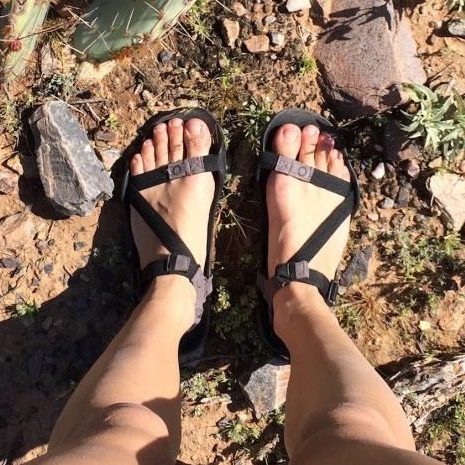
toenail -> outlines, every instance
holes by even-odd
[[[146,140],[145,140],[144,144],[147,145],[153,145],[153,143],[152,139],[148,139]]]
[[[189,123],[188,129],[189,135],[194,136],[200,135],[202,132],[203,125],[202,124],[200,121],[191,120]]]
[[[161,131],[165,130],[165,124],[158,124],[160,125],[156,125],[154,129],[156,133],[157,132],[163,132]]]
[[[295,140],[299,136],[299,132],[298,128],[294,127],[285,127],[283,130],[283,137],[289,140]]]
[[[175,118],[171,120],[170,119],[169,123],[171,127],[178,127],[182,126],[183,122],[180,118]]]
[[[313,126],[308,126],[304,128],[304,132],[306,135],[313,136],[317,135],[319,131],[317,127]]]
[[[323,142],[325,147],[330,148],[331,148],[334,146],[335,142],[333,138],[330,135],[326,134],[325,134]]]

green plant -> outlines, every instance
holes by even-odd
[[[34,49],[49,8],[49,0],[11,0],[8,5],[1,9],[0,16],[0,30],[2,31],[0,41],[2,52],[1,57],[2,79],[5,81],[11,81],[22,74]]]
[[[40,309],[40,305],[36,304],[36,301],[30,302],[24,302],[18,303],[10,307],[10,311],[14,316],[19,317],[32,317],[36,316]]]
[[[218,387],[222,384],[227,383],[225,372],[221,370],[210,370],[209,372],[203,373],[197,373],[187,379],[181,383],[181,387],[184,394],[192,400],[197,401],[206,398],[211,398],[219,395]]]
[[[248,104],[243,104],[247,107],[238,115],[243,118],[245,127],[244,133],[246,138],[255,146],[258,146],[260,134],[268,122],[270,121],[272,113],[271,106],[268,102],[264,101],[259,102],[253,98]]]
[[[355,337],[362,325],[363,321],[360,310],[354,307],[349,304],[342,304],[336,308],[336,316],[341,326],[350,336]]]
[[[105,127],[106,127],[111,130],[115,130],[119,128],[120,124],[118,117],[114,113],[110,113],[107,117],[104,122]]]
[[[236,417],[236,418],[225,423],[221,429],[221,432],[225,437],[233,442],[243,446],[248,445],[252,443],[260,437],[261,433],[261,429],[258,425],[254,424],[248,424],[241,420],[240,418]]]
[[[0,128],[2,128],[2,132],[4,130],[9,133],[15,133],[19,128],[21,123],[19,111],[17,104],[13,101],[7,98],[5,98],[0,101]]]
[[[76,79],[74,74],[60,74],[56,73],[46,79],[42,89],[40,93],[45,97],[54,96],[63,100],[67,101],[76,93],[76,89],[75,84]]]
[[[308,75],[308,74],[315,75],[318,73],[318,69],[317,64],[315,58],[314,58],[310,56],[306,53],[304,53],[298,62],[298,69],[299,73],[301,76]]]
[[[407,85],[405,88],[410,98],[416,105],[416,111],[412,113],[403,112],[410,124],[400,125],[403,130],[409,133],[411,138],[425,138],[424,144],[425,150],[434,156],[439,149],[446,158],[451,158],[465,149],[465,103],[462,97],[454,90],[448,98],[422,85]]]
[[[179,17],[192,6],[194,0],[130,0],[94,0],[85,14],[73,37],[74,48],[78,50],[82,59],[101,62],[114,58],[117,54],[130,47],[148,41],[153,41],[161,37],[171,29]]]
[[[186,21],[188,26],[192,29],[193,33],[197,35],[206,39],[210,39],[210,31],[211,17],[209,16],[211,11],[211,0],[195,0],[195,1],[187,16]]]

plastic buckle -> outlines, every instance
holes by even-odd
[[[327,304],[331,306],[335,306],[337,298],[339,289],[339,282],[334,280],[332,281],[331,281],[330,285],[326,299]]]
[[[174,264],[175,262],[175,258],[174,256],[173,258],[173,254],[169,254],[166,259],[165,267],[165,271],[167,272],[171,272],[175,271],[171,268],[173,263],[173,259],[174,257]]]

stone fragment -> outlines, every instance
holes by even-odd
[[[367,279],[369,267],[373,252],[373,246],[369,246],[367,247],[361,248],[355,252],[349,264],[341,276],[340,284],[344,287],[348,287],[354,283],[362,282]]]
[[[12,269],[16,269],[21,267],[21,263],[19,259],[15,257],[6,257],[0,260],[0,268]]]
[[[332,102],[335,112],[346,117],[357,117],[371,115],[396,106],[407,101],[408,97],[402,88],[406,82],[420,84],[426,82],[426,75],[420,61],[416,55],[416,45],[409,24],[407,15],[400,16],[394,7],[392,0],[339,0],[332,3],[331,21],[326,24],[326,29],[316,44],[315,56],[320,66],[321,77],[320,82],[326,95]]]
[[[276,20],[277,19],[276,16],[272,15],[271,15],[264,17],[264,24],[269,25],[273,24]]]
[[[10,249],[25,248],[31,244],[35,235],[44,230],[46,224],[28,210],[25,211],[8,216],[0,220],[0,249],[6,248]]]
[[[101,129],[97,131],[96,130],[95,137],[94,135],[96,141],[102,142],[110,144],[116,142],[118,138],[118,136],[116,132],[108,129]]]
[[[428,167],[432,169],[437,169],[441,167],[443,162],[443,161],[442,157],[439,157],[432,160],[432,161],[428,163]]]
[[[160,63],[165,64],[170,62],[174,56],[174,53],[170,51],[164,50],[162,50],[158,55],[158,59]]]
[[[396,199],[396,203],[397,203],[399,207],[403,208],[408,206],[410,199],[410,191],[412,190],[405,186],[401,186],[399,189]]]
[[[447,30],[450,35],[456,37],[465,38],[465,20],[463,19],[455,19],[457,20],[452,20],[447,23]]]
[[[19,178],[17,174],[7,169],[3,169],[5,170],[0,171],[0,194],[10,194],[16,190],[18,183],[18,178]]]
[[[306,9],[310,9],[311,7],[311,1],[309,0],[287,0],[286,4],[286,8],[288,12],[293,12],[300,11]]]
[[[376,212],[371,212],[370,214],[369,212],[367,216],[371,221],[376,222],[379,220],[379,214]]]
[[[46,196],[58,211],[65,215],[87,215],[91,213],[98,201],[111,198],[114,185],[112,180],[92,148],[84,131],[65,103],[60,101],[50,101],[38,108],[31,117],[30,122],[36,142],[38,167]]]
[[[286,394],[290,373],[290,365],[279,359],[274,359],[257,369],[247,376],[248,380],[240,383],[242,388],[253,407],[256,415],[259,418],[280,407],[284,404],[286,398]]]
[[[110,148],[108,149],[99,151],[100,158],[104,166],[107,171],[111,171],[112,168],[116,161],[120,159],[123,153],[119,150],[114,148]]]
[[[444,298],[439,305],[437,312],[439,316],[438,320],[438,324],[441,329],[445,331],[459,331],[465,324],[465,297],[459,293],[452,291],[446,291]]]
[[[451,223],[454,230],[459,232],[465,223],[465,177],[454,173],[439,172],[433,175],[427,182],[427,186],[432,195],[434,200],[446,218]]]
[[[240,32],[240,26],[238,21],[234,20],[224,19],[222,23],[222,27],[224,38],[226,42],[229,47],[235,47],[235,41],[239,38]]]
[[[404,167],[405,171],[409,177],[413,179],[418,177],[421,173],[421,169],[419,163],[415,159],[411,159],[406,161]]]
[[[382,209],[391,209],[394,207],[395,203],[395,202],[392,198],[386,197],[385,197],[381,203],[380,206]]]
[[[249,12],[244,6],[242,3],[238,2],[234,2],[232,6],[232,9],[237,16],[241,17],[247,15]]]
[[[270,35],[271,39],[271,43],[276,46],[280,47],[284,45],[285,41],[285,35],[279,32],[272,32]]]
[[[371,173],[373,177],[374,178],[378,180],[382,179],[385,176],[386,172],[385,165],[382,161],[381,163],[379,163]]]
[[[267,52],[269,49],[270,42],[267,35],[257,35],[253,36],[246,40],[244,42],[246,48],[250,53],[254,53]]]
[[[87,82],[89,83],[98,82],[102,80],[113,70],[116,65],[116,61],[113,60],[98,64],[94,64],[89,62],[84,62],[80,65],[77,77],[77,80],[81,82]]]

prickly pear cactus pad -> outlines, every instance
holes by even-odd
[[[13,0],[6,4],[1,11],[0,34],[1,38],[0,42],[1,50],[1,75],[3,81],[10,81],[21,75],[25,68],[34,49],[48,11],[49,5],[49,1],[41,0]]]
[[[143,42],[156,40],[164,34],[175,24],[178,17],[190,8],[195,0],[94,0],[90,6],[88,12],[84,14],[82,23],[78,27],[73,38],[73,44],[83,60],[102,62],[112,59],[117,53],[126,48]]]

